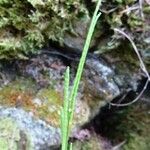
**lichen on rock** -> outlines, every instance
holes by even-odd
[[[0,149],[6,150],[10,149],[17,150],[24,147],[25,148],[30,149],[28,150],[33,150],[32,146],[31,146],[29,137],[27,137],[27,135],[20,130],[16,122],[12,118],[8,117],[0,117]],[[22,136],[24,133],[24,137]]]

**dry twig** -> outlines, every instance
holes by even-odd
[[[139,100],[139,99],[142,95],[146,89],[148,84],[150,81],[150,76],[143,61],[141,56],[134,42],[129,35],[128,35],[123,31],[119,29],[116,28],[113,30],[121,34],[127,38],[130,42],[131,43],[134,50],[137,55],[138,58],[140,63],[140,66],[142,70],[145,74],[147,76],[147,80],[142,90],[135,99],[128,103],[122,104],[111,103],[111,102],[109,103],[113,106],[121,106],[119,107],[123,106],[127,106],[132,104]]]
[[[142,20],[144,20],[143,7],[143,0],[139,0],[140,13]]]

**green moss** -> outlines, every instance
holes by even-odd
[[[143,7],[143,12],[147,14],[150,14],[150,6],[149,5],[145,5],[144,9]]]
[[[40,105],[36,105],[36,112],[38,116],[42,119],[43,119],[52,125],[56,127],[59,127],[60,125],[60,114],[63,103],[63,96],[62,92],[61,92],[51,89],[51,87],[48,87],[50,88],[40,90],[37,94],[36,97],[37,100],[40,100],[41,104]],[[83,123],[87,122],[87,121],[89,118],[89,109],[86,103],[85,102],[77,101],[75,114],[74,117],[73,127],[75,127],[78,123],[78,126],[83,125]]]
[[[143,108],[136,106],[127,116],[127,120],[124,121],[124,125],[126,122],[126,130],[124,130],[124,136],[125,136],[127,141],[125,145],[123,146],[123,150],[128,150],[132,149],[141,150],[146,150],[150,149],[150,130],[149,126],[150,122],[150,115],[146,109],[141,109]],[[120,128],[121,130],[121,125]],[[123,127],[123,124],[122,125]]]
[[[134,10],[130,11],[130,10],[137,1],[136,0],[115,0],[114,2],[113,4],[113,2],[109,2],[111,7],[112,6],[114,5],[115,8],[117,8],[116,11],[112,11],[112,13],[106,14],[105,17],[105,22],[107,22],[110,26],[110,28],[117,28],[122,27],[120,28],[124,27],[128,29],[128,28],[133,29],[134,29],[134,31],[143,25],[144,23],[140,15],[140,14],[141,13],[137,13],[137,10]],[[115,2],[116,1],[118,2],[118,4],[116,3]],[[138,11],[139,12],[139,9]]]
[[[65,33],[72,30],[72,22],[81,17],[87,13],[84,4],[81,0],[71,1],[70,0],[64,1],[53,1],[45,0],[47,1],[39,0],[24,0],[26,1],[14,0],[10,1],[6,0],[1,0],[0,3],[0,58],[25,58],[24,55],[30,52],[36,52],[36,50],[46,44],[49,39],[55,41],[62,43],[64,34]]]
[[[8,117],[4,118],[6,117],[0,117],[0,150],[9,150],[7,149],[19,150],[19,142],[21,142],[22,138],[21,140],[20,132],[21,132],[14,120]],[[32,148],[29,141],[28,141],[25,146],[30,150],[32,150]]]
[[[0,139],[0,148],[4,150],[12,149],[17,150],[17,141],[19,141],[19,130],[17,126],[12,119],[8,118],[0,118],[0,134],[1,132]]]
[[[132,30],[135,29],[142,27],[144,25],[141,17],[139,16],[136,15],[138,14],[133,14],[135,13],[131,14],[128,20],[128,25],[129,23],[130,27]]]
[[[123,146],[123,150],[129,150],[133,149],[134,150],[134,149],[139,150],[146,150],[150,149],[150,139],[149,141],[150,137],[150,136],[146,137],[138,136],[137,134],[133,134],[129,141]]]
[[[0,145],[1,149],[6,150],[8,150],[8,144],[7,140],[3,139],[0,138]],[[15,150],[17,148],[13,149]]]
[[[39,117],[42,118],[51,124],[51,125],[56,126],[58,127],[59,125],[60,111],[62,106],[63,98],[61,93],[54,90],[50,88],[46,89],[43,89],[39,91],[36,97],[38,99],[41,101],[41,105],[37,106],[36,109],[37,112]]]
[[[150,149],[150,130],[149,126],[150,122],[150,116],[149,111],[147,106],[144,106],[139,104],[137,105],[131,106],[123,110],[120,110],[115,113],[115,111],[113,116],[106,120],[105,125],[106,123],[107,127],[104,127],[105,132],[105,136],[109,137],[115,144],[118,143],[125,141],[125,143],[122,147],[123,150],[132,150],[130,149],[137,150],[146,150]]]
[[[27,111],[30,111],[34,113],[35,115],[36,116],[50,123],[55,126],[58,126],[59,122],[59,112],[62,105],[62,98],[63,100],[61,93],[54,90],[50,87],[46,89],[43,89],[39,91],[37,90],[36,85],[30,78],[19,78],[17,79],[1,89],[0,90],[0,104],[4,106],[15,107],[20,107]]]
[[[36,84],[32,79],[28,78],[22,78],[16,77],[17,79],[11,82],[7,85],[1,88],[0,91],[0,105],[4,106],[13,107],[18,107],[22,108],[26,111],[31,112],[33,113],[35,117],[39,118],[47,122],[53,126],[58,127],[59,127],[60,123],[60,111],[62,107],[63,101],[63,95],[62,91],[58,91],[50,86],[49,87],[38,90]],[[89,112],[87,104],[84,102],[79,101],[77,105],[77,112],[76,110],[74,125],[78,124],[81,125],[87,121],[88,120]]]
[[[101,39],[96,48],[97,53],[102,53],[114,51],[122,44],[123,44],[126,38],[122,35],[117,32],[113,32],[113,29],[116,28],[121,30],[131,37],[139,50],[144,52],[145,51],[150,48],[149,47],[149,46],[144,44],[144,40],[146,39],[149,34],[149,23],[146,21],[149,20],[149,8],[150,8],[147,2],[143,2],[142,6],[142,10],[141,12],[140,8],[136,8],[135,6],[139,6],[139,1],[135,0],[114,0],[110,1],[104,1],[102,6],[101,8],[103,12],[102,15],[103,16],[100,21],[100,23],[103,28],[102,30],[106,30],[104,34],[101,35],[105,35],[107,36],[102,36]],[[124,44],[128,46],[132,44],[129,42]],[[128,51],[127,47],[125,51]],[[106,28],[106,24],[107,26],[107,31]]]
[[[73,150],[104,150],[102,146],[102,142],[100,138],[95,135],[91,135],[91,136],[88,140],[82,141],[77,141],[73,143]]]

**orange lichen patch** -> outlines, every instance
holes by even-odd
[[[32,112],[35,116],[36,117],[48,122],[50,124],[54,126],[58,126],[60,121],[60,110],[62,106],[63,100],[62,93],[53,89],[50,87],[42,89],[38,91],[35,84],[31,79],[26,78],[22,78],[14,81],[9,84],[1,89],[0,90],[0,105],[6,106],[9,107],[19,107],[27,111],[28,111]]]
[[[15,107],[21,107],[27,110],[30,109],[34,109],[35,107],[33,103],[32,102],[33,96],[34,98],[35,93],[32,88],[32,91],[29,84],[29,83],[31,84],[29,80],[24,81],[21,79],[19,80],[17,80],[4,87],[0,90],[0,104],[4,106]]]
[[[18,91],[13,89],[9,91],[9,90],[2,91],[4,92],[2,94],[0,91],[0,104],[10,106],[18,107],[31,108],[33,107],[34,109],[34,104],[32,102],[33,97],[32,93],[27,92],[23,91],[24,92],[20,91]]]
[[[60,127],[60,114],[63,103],[63,94],[62,90],[58,91],[49,86],[49,87],[38,90],[36,87],[36,85],[31,79],[25,78],[21,79],[17,79],[17,80],[12,82],[6,86],[0,89],[0,105],[8,107],[18,107],[23,109],[29,112],[32,112],[37,119],[41,119],[45,121],[49,124],[55,127]],[[89,111],[87,105],[80,101],[77,102],[73,126],[77,124],[80,125],[87,121],[89,115]]]

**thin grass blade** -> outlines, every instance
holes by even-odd
[[[85,62],[88,51],[92,37],[92,36],[94,32],[95,27],[98,19],[100,17],[101,13],[98,13],[99,8],[101,4],[101,0],[99,0],[97,4],[96,8],[94,12],[94,14],[92,18],[92,19],[88,33],[85,43],[82,54],[78,67],[77,73],[75,79],[74,84],[72,89],[70,98],[71,104],[71,110],[69,118],[70,122],[72,122],[73,118],[73,114],[75,106],[75,101],[76,103],[75,99],[77,95],[78,87],[79,89],[79,84],[83,70],[83,69]]]
[[[64,91],[64,98],[63,107],[61,115],[61,126],[62,130],[61,128],[62,143],[62,150],[67,150],[68,144],[68,138],[69,138],[68,134],[69,130],[68,132],[69,128],[69,118],[68,114],[69,106],[69,98],[68,100],[69,96],[69,91],[70,75],[70,70],[68,66],[65,73]]]

